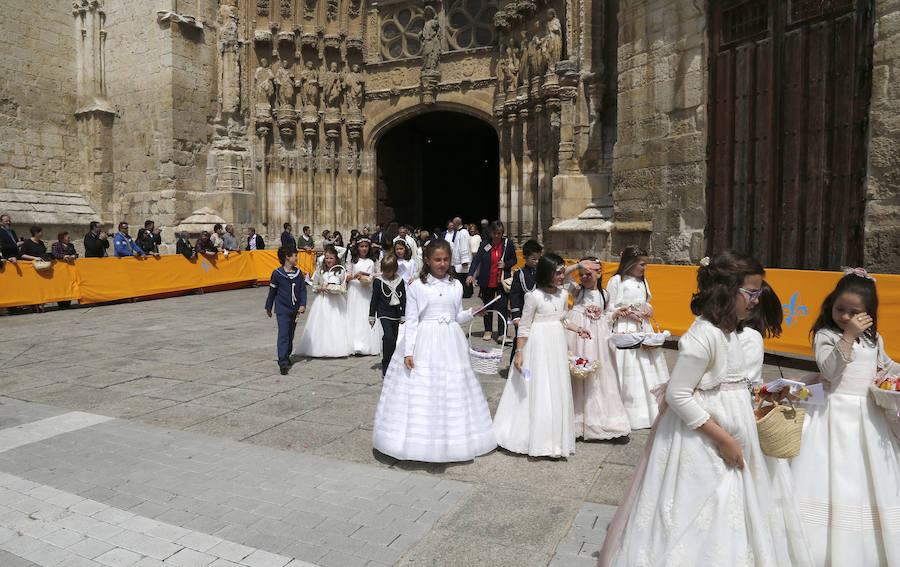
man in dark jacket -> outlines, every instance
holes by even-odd
[[[11,227],[11,216],[3,213],[0,217],[0,251],[5,260],[15,264],[20,256],[19,243],[19,239],[15,232]]]
[[[261,250],[265,249],[265,243],[262,237],[256,233],[255,228],[251,227],[248,230],[247,250]]]
[[[194,246],[189,243],[187,230],[179,233],[179,239],[176,245],[176,253],[183,255],[187,260],[192,260],[196,258],[197,254]]]
[[[290,223],[283,223],[284,230],[281,236],[281,241],[282,247],[288,247],[297,248],[296,238],[291,234],[292,230],[292,227]]]
[[[101,230],[99,221],[91,221],[89,232],[84,236],[85,257],[90,258],[101,258],[107,256],[107,250],[109,247],[109,242],[107,234]]]

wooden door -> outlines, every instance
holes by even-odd
[[[711,26],[707,209],[707,246],[709,254],[728,248],[749,252],[770,267],[818,269],[834,269],[842,265],[860,265],[863,257],[863,222],[865,201],[866,135],[871,86],[873,18],[871,0],[725,0],[710,2]]]

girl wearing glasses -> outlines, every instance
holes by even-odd
[[[847,271],[824,301],[819,316],[812,329],[814,355],[827,390],[825,406],[809,406],[800,453],[791,463],[798,503],[809,535],[816,565],[900,565],[900,443],[892,433],[884,411],[875,404],[868,391],[879,369],[889,377],[900,376],[900,366],[885,354],[883,339],[877,332],[878,300],[874,278],[859,268]]]
[[[750,315],[757,300],[750,297],[761,288],[764,271],[758,260],[734,251],[726,251],[704,261],[697,273],[698,288],[691,299],[691,311],[698,317],[679,341],[679,356],[665,390],[660,416],[654,425],[629,488],[609,528],[598,565],[740,565],[773,566],[811,565],[799,516],[784,482],[773,482],[760,447],[741,342],[736,332]]]
[[[664,355],[659,348],[650,350],[638,347],[631,349],[616,349],[615,358],[620,392],[629,420],[631,429],[642,429],[649,428],[658,414],[656,398],[650,391],[669,380],[669,374]],[[644,275],[648,262],[647,252],[638,246],[632,245],[623,250],[617,272],[609,281],[606,287],[613,310],[613,332],[628,333],[651,330],[648,318],[653,316],[649,286]]]

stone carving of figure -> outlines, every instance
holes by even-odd
[[[286,64],[282,63],[275,73],[274,81],[277,88],[277,104],[278,108],[288,107],[293,108],[294,100],[294,79],[292,69],[288,68]]]
[[[269,66],[269,61],[265,58],[260,59],[260,65],[255,72],[256,98],[255,102],[257,107],[271,108],[271,99],[274,92],[274,82],[273,84],[274,75]]]
[[[240,67],[238,29],[233,1],[225,0],[221,6],[218,13],[219,27],[219,38],[218,47],[219,69],[218,99],[220,114],[234,115],[238,113],[240,102]]]
[[[506,54],[507,90],[514,90],[518,86],[519,62],[516,54],[516,50],[511,39],[506,49]]]
[[[528,46],[528,56],[529,78],[542,76],[544,72],[544,64],[543,41],[540,32],[540,25],[538,21],[534,22],[534,31]]]
[[[304,106],[310,106],[318,108],[319,102],[319,73],[315,68],[312,61],[306,61],[304,70],[301,72],[299,84],[300,88],[301,104]]]
[[[561,24],[553,8],[547,9],[547,34],[544,41],[544,55],[546,64],[549,71],[554,71],[556,63],[561,60],[563,43],[562,35]]]
[[[365,88],[365,81],[363,76],[360,72],[359,65],[353,65],[351,72],[347,73],[345,78],[347,109],[357,111],[362,107]]]
[[[503,54],[497,61],[496,72],[498,88],[498,93],[504,93],[507,89],[509,73],[508,72],[508,64],[507,59]]]
[[[433,71],[437,69],[442,48],[442,40],[440,23],[436,15],[434,10],[431,6],[427,6],[424,13],[426,21],[420,34],[423,62],[422,66],[423,70]]]
[[[336,62],[332,62],[328,71],[324,72],[322,77],[323,83],[323,93],[325,100],[325,104],[326,108],[336,109],[340,107],[340,99],[343,89],[343,79],[342,74],[338,70]]]
[[[305,0],[305,16],[307,19],[311,19],[314,17],[316,9],[316,0]]]
[[[530,44],[527,36],[527,32],[523,29],[520,33],[520,40],[518,74],[519,81],[524,85],[528,85],[530,76],[529,73],[529,46]]]

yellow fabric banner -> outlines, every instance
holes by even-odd
[[[252,252],[230,253],[227,259],[221,252],[214,260],[201,256],[193,260],[188,260],[180,255],[170,255],[140,259],[132,257],[118,258],[92,258],[80,259],[75,262],[81,302],[90,303],[140,297],[241,282],[253,282],[258,279]]]
[[[0,307],[35,305],[60,301],[79,299],[79,294],[76,282],[75,265],[70,263],[55,261],[50,269],[39,272],[35,270],[31,261],[19,261],[14,265],[8,262],[4,263],[0,275]]]

